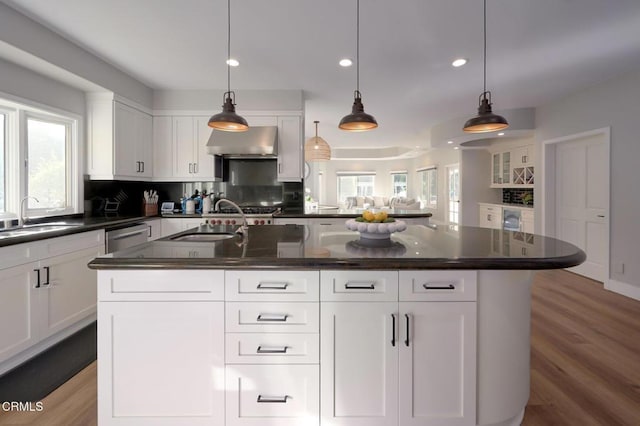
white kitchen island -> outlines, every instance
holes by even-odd
[[[351,426],[436,425],[519,425],[529,396],[529,331],[531,270],[570,266],[582,262],[585,254],[570,244],[538,236],[525,256],[521,250],[511,258],[491,253],[493,230],[463,227],[458,231],[417,226],[393,235],[390,241],[370,244],[360,240],[358,235],[336,226],[306,238],[300,226],[251,227],[247,236],[206,243],[158,241],[94,260],[89,266],[98,269],[98,384],[100,425],[312,425]],[[202,226],[197,232],[213,231]],[[500,241],[515,235],[500,235]]]

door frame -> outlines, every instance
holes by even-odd
[[[445,213],[445,223],[449,225],[457,226],[461,226],[461,210],[462,206],[461,197],[461,175],[460,162],[455,162],[457,163],[452,163],[445,166],[445,191],[446,196]],[[458,186],[457,190],[458,194],[458,222],[456,223],[449,221],[450,213],[450,175],[449,170],[453,168],[457,168],[458,172]]]
[[[557,146],[562,143],[575,141],[586,137],[597,136],[603,136],[607,155],[608,172],[606,178],[608,179],[607,186],[609,189],[607,196],[607,224],[606,228],[607,234],[605,275],[604,288],[608,287],[610,279],[611,260],[610,256],[611,232],[611,127],[605,127],[584,132],[577,133],[561,137],[543,141],[543,146],[541,184],[543,192],[541,211],[541,230],[543,235],[552,236],[556,236],[556,193],[555,180],[556,158]]]

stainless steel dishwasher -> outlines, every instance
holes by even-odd
[[[106,252],[110,253],[128,248],[148,241],[149,228],[147,224],[136,224],[134,225],[106,232]]]

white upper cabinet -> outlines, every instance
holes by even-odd
[[[513,147],[506,151],[496,152],[492,152],[491,188],[512,188],[533,187],[534,183],[534,164],[533,166],[534,145],[524,145],[526,146]]]
[[[116,100],[111,96],[88,96],[87,109],[88,147],[88,160],[87,169],[91,179],[114,179],[145,180],[151,177],[153,169],[152,144],[152,119],[151,115]]]
[[[175,180],[186,181],[215,180],[214,157],[206,152],[206,144],[212,131],[208,124],[208,117],[200,116],[155,116],[154,121],[154,133],[153,137],[154,149],[154,170],[153,177],[157,180]]]
[[[278,171],[277,175],[280,182],[300,182],[302,179],[303,166],[302,117],[298,116],[278,116]]]

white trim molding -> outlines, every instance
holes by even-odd
[[[640,287],[635,285],[611,279],[608,279],[604,286],[605,289],[622,295],[636,300],[640,300]]]

